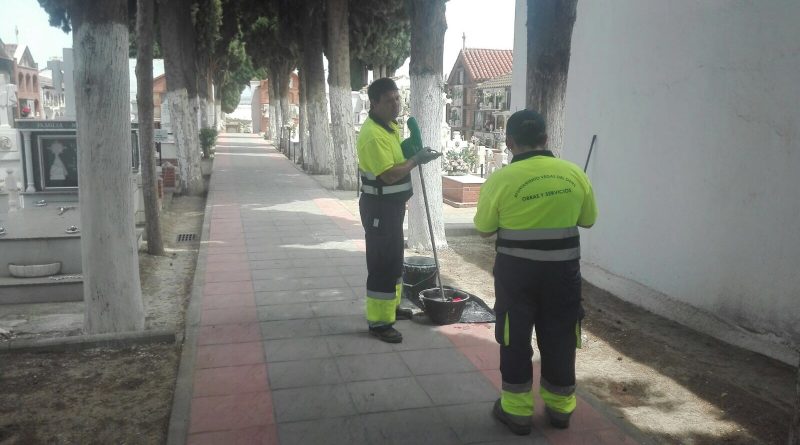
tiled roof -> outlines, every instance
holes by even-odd
[[[461,51],[460,57],[463,57],[464,66],[471,77],[475,82],[480,82],[500,76],[512,71],[513,55],[513,50],[485,49],[466,48]]]
[[[480,89],[508,87],[512,85],[512,72],[508,72],[508,73],[491,79],[477,85],[476,87]]]

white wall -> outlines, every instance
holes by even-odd
[[[599,135],[588,172],[594,184],[600,213],[596,227],[582,234],[583,258],[591,267],[586,267],[586,277],[628,300],[723,339],[784,360],[795,360],[786,346],[792,342],[800,348],[800,138],[800,3],[796,0],[746,1],[664,0],[616,0],[612,2],[580,1],[574,32],[566,103],[567,117],[564,156],[583,166],[593,133]]]

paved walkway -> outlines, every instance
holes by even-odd
[[[431,326],[422,318],[397,323],[405,342],[393,346],[369,337],[363,316],[365,272],[363,233],[358,220],[334,197],[258,137],[222,135],[217,150],[193,295],[188,311],[186,335],[170,428],[169,443],[210,444],[566,444],[637,443],[581,398],[569,431],[555,430],[546,425],[540,408],[534,416],[536,429],[530,437],[515,437],[489,415],[493,403],[499,395],[498,349],[490,325]]]

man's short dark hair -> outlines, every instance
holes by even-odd
[[[541,146],[546,140],[546,125],[543,117],[538,112],[527,109],[516,112],[508,119],[506,127],[507,135],[511,136],[518,145],[533,147],[535,148]]]
[[[368,95],[370,102],[374,104],[379,102],[384,93],[392,91],[398,91],[399,89],[394,81],[390,78],[382,78],[375,80],[369,85],[368,90]]]

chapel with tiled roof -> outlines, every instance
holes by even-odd
[[[477,106],[475,88],[479,83],[511,73],[513,61],[513,50],[495,49],[463,48],[453,66],[447,79],[447,83],[451,101],[447,111],[447,118],[452,130],[461,132],[462,138],[467,139],[472,135]]]

